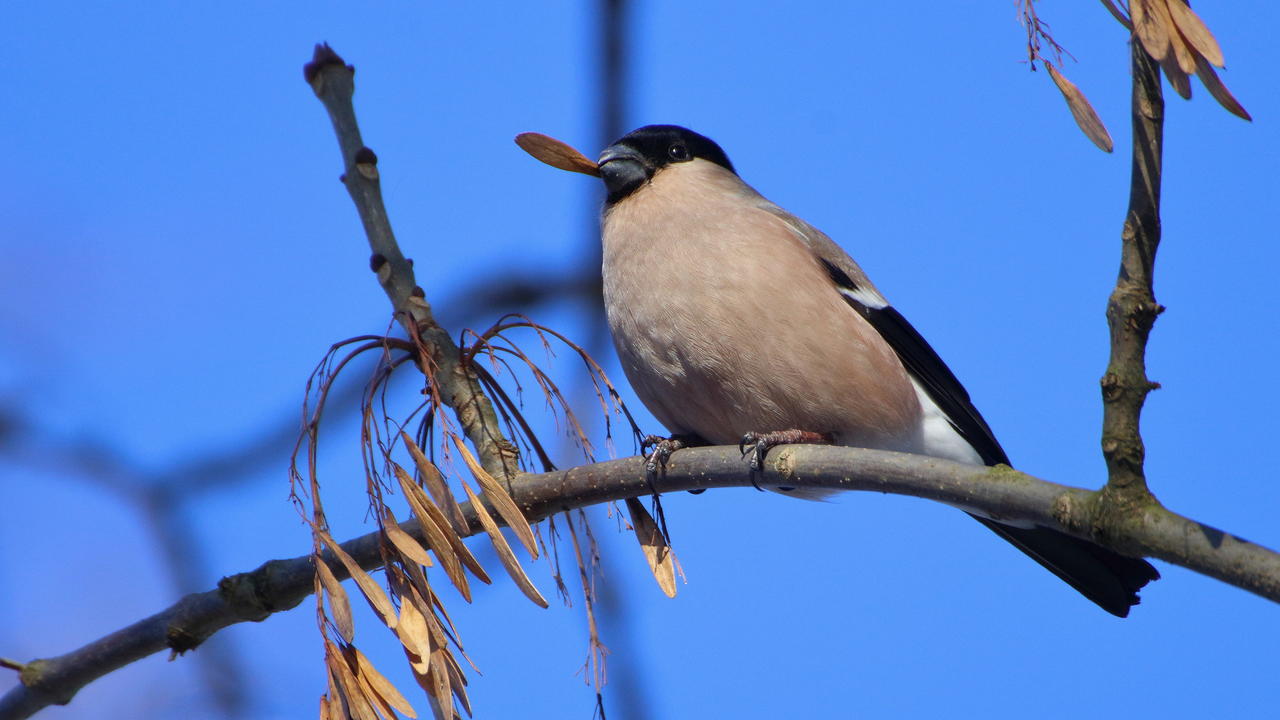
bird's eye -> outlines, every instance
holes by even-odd
[[[683,162],[691,159],[688,148],[683,143],[673,143],[668,149],[668,156],[674,161],[679,162]]]

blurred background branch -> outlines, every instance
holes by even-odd
[[[11,407],[0,423],[0,460],[39,471],[53,470],[109,491],[131,506],[150,531],[154,547],[161,550],[171,589],[179,595],[194,593],[207,586],[211,575],[206,549],[199,540],[191,521],[205,495],[252,481],[263,468],[277,464],[297,440],[299,421],[298,412],[288,412],[273,428],[248,434],[243,441],[219,452],[205,452],[180,459],[162,469],[148,470],[98,438],[82,436],[64,437],[51,434]],[[236,647],[230,640],[218,639],[205,645],[194,658],[214,709],[228,717],[241,717],[251,706],[246,692],[251,686]],[[330,400],[334,416],[351,415],[357,407],[363,384],[349,380],[342,383]]]

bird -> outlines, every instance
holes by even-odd
[[[816,442],[915,453],[976,465],[1008,465],[1010,460],[957,378],[928,343],[872,283],[861,267],[826,234],[770,201],[741,179],[724,150],[710,138],[678,125],[645,125],[625,135],[600,153],[597,168],[607,193],[601,214],[603,296],[607,321],[625,374],[639,399],[670,433],[656,452],[667,454],[683,446],[739,444],[757,465],[772,446],[785,443]],[[969,513],[1109,613],[1124,618],[1139,601],[1138,590],[1160,576],[1152,564],[1046,527],[1012,525]]]

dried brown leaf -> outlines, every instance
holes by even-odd
[[[441,508],[417,486],[401,468],[397,476],[403,486],[407,485],[415,490],[406,490],[406,495],[411,494],[417,499],[419,507],[428,514],[440,530],[459,561],[481,581],[486,584],[490,584],[491,580],[484,568],[469,550],[450,522],[446,518]]]
[[[1169,82],[1170,86],[1184,99],[1190,99],[1192,93],[1189,76],[1181,68],[1177,63],[1172,53],[1163,60],[1159,61],[1159,64]]]
[[[343,565],[357,585],[373,610],[387,627],[394,629],[396,620],[394,608],[381,587],[355,561],[340,545],[329,536],[327,532],[320,531],[316,533]]]
[[[369,700],[371,706],[381,720],[398,720],[398,717],[394,709],[381,697],[376,693],[365,678],[357,676],[357,679]]]
[[[349,599],[342,585],[319,554],[315,554],[312,559],[322,585],[329,599],[329,604],[334,616],[334,621],[341,637],[348,643],[353,642],[354,630],[352,612]]]
[[[538,555],[536,541],[531,527],[516,503],[498,481],[482,467],[459,436],[453,435],[453,441],[473,475],[479,483],[486,500],[490,502],[499,515],[514,532],[529,553],[532,559],[537,559]]]
[[[366,680],[376,694],[397,711],[411,718],[417,718],[416,711],[403,695],[380,673],[363,653],[353,646],[349,646],[356,660],[356,670],[359,676]]]
[[[425,548],[415,539],[400,527],[391,509],[384,506],[384,531],[393,546],[408,560],[417,565],[430,567],[434,564]]]
[[[563,170],[596,176],[600,175],[598,165],[568,144],[543,134],[532,132],[524,132],[515,137],[515,143],[532,156],[544,163]]]
[[[425,675],[429,670],[429,666],[428,662],[425,658],[429,657],[429,654],[423,655],[419,655],[416,650],[410,648],[402,642],[402,649],[405,654],[412,672],[415,676],[420,675]]]
[[[1172,55],[1176,60],[1178,67],[1185,73],[1192,74],[1195,70],[1195,59],[1198,54],[1189,44],[1187,39],[1174,27],[1169,32],[1171,47],[1173,51]],[[1172,0],[1173,3],[1180,3],[1180,0]]]
[[[1105,152],[1113,152],[1113,141],[1101,120],[1079,88],[1066,78],[1050,62],[1044,61],[1045,66],[1051,78],[1062,94],[1078,126],[1094,144]]]
[[[458,714],[453,709],[453,698],[448,696],[453,692],[449,680],[449,671],[444,666],[442,655],[443,651],[436,650],[431,653],[428,670],[424,673],[419,673],[418,669],[413,670],[413,678],[433,701],[431,708],[436,717],[447,717],[451,719]]]
[[[1112,0],[1102,0],[1103,4],[1118,22],[1131,32],[1133,31],[1133,23],[1119,8]]]
[[[468,716],[473,716],[472,708],[465,688],[467,682],[459,665],[450,653],[443,654],[450,681],[450,686],[454,696]]]
[[[329,666],[329,660],[326,656],[326,676],[328,687],[328,692],[326,696],[322,696],[322,704],[327,704],[330,715],[334,720],[344,720],[348,715],[345,709],[346,703],[345,696],[336,678],[334,669]]]
[[[421,566],[413,565],[409,565],[406,569],[408,584],[417,592],[426,595],[430,593],[430,587],[424,571]]]
[[[1130,11],[1136,34],[1149,55],[1158,60],[1163,60],[1170,51],[1169,32],[1172,28],[1168,27],[1162,21],[1168,17],[1167,8],[1164,7],[1164,0],[1130,0]]]
[[[427,619],[434,640],[440,644],[444,644],[445,631],[440,627],[438,614],[444,613],[443,604],[429,586],[424,594],[420,589],[415,587],[410,594],[412,600],[418,610]],[[453,628],[450,620],[449,621],[450,632]]]
[[[414,593],[412,597],[415,607],[423,617],[427,624],[429,636],[430,645],[423,648],[428,653],[423,656],[424,660],[429,659],[429,651],[437,647],[447,647],[449,639],[433,609],[426,599]]]
[[[1195,54],[1182,36],[1170,13],[1169,0],[1149,0],[1149,7],[1159,18],[1159,22],[1165,29],[1170,48],[1162,60],[1170,64],[1175,64],[1186,74],[1194,72],[1195,63],[1194,58]],[[1172,2],[1178,3],[1182,0],[1172,0]]]
[[[431,636],[426,619],[410,597],[401,595],[400,614],[396,632],[406,650],[418,657],[422,665],[421,672],[426,672],[427,668],[426,664],[431,648]]]
[[[1219,67],[1224,67],[1225,61],[1222,51],[1216,39],[1196,13],[1182,0],[1168,0],[1168,10],[1175,25],[1190,46],[1210,63]],[[1194,72],[1189,68],[1187,72]]]
[[[342,693],[349,715],[356,720],[379,720],[370,702],[340,648],[326,639],[326,662],[337,681],[337,685],[341,688]]]
[[[653,518],[640,501],[634,498],[627,498],[626,504],[636,536],[639,541],[652,573],[663,592],[669,597],[674,598],[677,593],[675,578],[675,562],[674,554]]]
[[[433,717],[437,720],[448,720],[452,718],[452,713],[446,715],[444,710],[434,697],[436,690],[429,670],[420,672],[415,668],[412,674],[415,680],[422,690],[427,694],[429,703]]]
[[[350,657],[348,661],[351,665],[357,681],[364,696],[368,701],[371,708],[381,720],[399,720],[396,711],[376,691],[367,678],[359,673],[354,657]]]
[[[543,608],[549,607],[547,602],[524,571],[507,541],[481,501],[464,482],[463,488],[470,500],[480,522],[488,535],[503,566],[524,594],[536,604]]]
[[[438,468],[427,457],[407,433],[401,430],[401,438],[412,458],[424,483],[434,500],[442,506],[457,533],[463,533],[468,530],[467,523],[458,504]]]
[[[457,547],[461,546],[466,555],[474,559],[459,540],[456,545],[448,538],[452,531],[447,522],[437,522],[438,508],[412,480],[404,469],[393,463],[393,470],[426,539],[429,545],[435,552],[446,574],[465,599],[470,603],[471,595],[468,582],[462,568]],[[433,507],[437,514],[430,512]]]
[[[429,627],[441,637],[440,644],[445,645],[443,638],[447,634],[475,672],[480,672],[476,666],[467,655],[461,643],[460,634],[448,614],[447,610],[440,601],[439,597],[434,593],[429,592],[425,598],[431,600],[428,606],[425,599],[419,609],[426,612],[434,608],[434,612],[429,615]]]
[[[460,636],[439,598],[425,582],[419,584],[410,584],[407,588],[409,592],[401,595],[402,616],[400,621],[405,622],[403,607],[407,600],[426,624],[429,640],[433,645],[422,644],[420,639],[422,661],[426,662],[427,653],[430,647],[448,647],[451,642],[468,662],[474,670],[479,671],[467,655],[460,640]],[[456,661],[450,653],[448,660],[456,665]],[[425,666],[419,670],[425,674]]]
[[[435,701],[435,692],[444,689],[436,686],[433,674],[436,667],[444,666],[449,690],[466,711],[468,715],[472,714],[470,703],[464,687],[467,683],[460,667],[449,650],[442,645],[436,647],[432,654],[420,658],[405,649],[406,653],[409,658],[414,678],[420,686],[433,699],[432,708],[437,717],[444,717],[440,712],[440,704]],[[458,717],[458,713],[454,709],[450,717]],[[433,666],[432,660],[440,661]]]
[[[437,701],[436,694],[445,690],[445,687],[438,687],[435,681],[431,664],[428,660],[424,660],[420,663],[413,659],[414,656],[409,656],[411,660],[412,677],[427,695],[433,716],[442,720],[460,717],[452,703],[443,704]],[[437,651],[440,657],[447,659],[451,657],[448,652]],[[457,689],[449,686],[448,690],[452,692],[457,696]],[[462,695],[465,699],[465,691]]]
[[[429,676],[432,686],[435,690],[434,695],[437,701],[445,712],[447,717],[452,717],[454,714],[451,685],[447,669],[442,656],[446,651],[439,649],[431,652]]]
[[[1230,112],[1248,121],[1252,120],[1251,116],[1247,111],[1224,85],[1215,71],[1203,57],[1198,57],[1196,74],[1209,92],[1222,106]]]
[[[454,657],[452,653],[446,653],[444,657],[450,673],[450,677],[454,679],[456,683],[466,687],[468,683],[460,665]]]

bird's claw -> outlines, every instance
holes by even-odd
[[[673,437],[669,438],[655,435],[648,435],[642,439],[641,446],[642,454],[652,446],[653,451],[645,455],[647,473],[654,474],[665,471],[667,463],[672,453],[687,446],[685,442],[679,438]]]
[[[741,437],[738,446],[742,457],[748,459],[749,468],[754,472],[762,470],[768,450],[773,446],[768,442],[767,435],[753,432],[748,432]]]
[[[761,433],[749,432],[743,435],[739,442],[739,449],[743,457],[747,458],[752,475],[752,485],[761,490],[755,479],[755,473],[763,471],[766,456],[769,450],[778,445],[805,443],[828,444],[833,441],[831,434],[793,429]]]
[[[653,478],[660,474],[665,474],[668,461],[672,454],[678,450],[707,444],[697,435],[677,435],[670,437],[666,437],[655,435],[648,435],[641,439],[641,451],[645,458],[646,478],[652,490],[653,486]],[[707,488],[695,488],[687,491],[692,494],[702,494]],[[650,447],[654,448],[652,452],[646,452]]]

